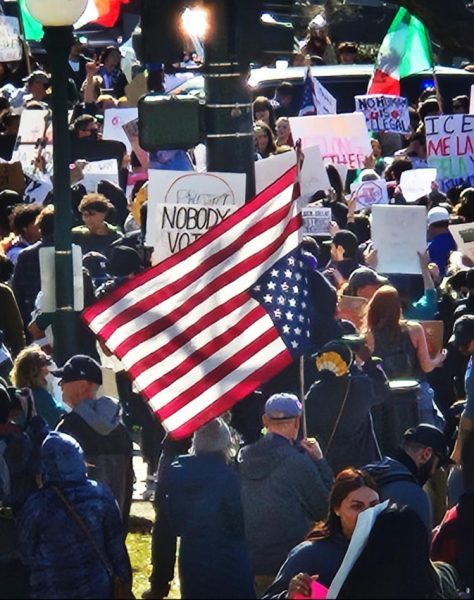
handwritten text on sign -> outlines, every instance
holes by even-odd
[[[326,115],[295,117],[290,118],[290,122],[293,138],[302,140],[304,149],[311,146],[319,146],[323,160],[327,164],[344,164],[350,169],[363,169],[365,158],[372,153],[366,122],[363,115],[359,113],[350,114]]]
[[[387,95],[371,95],[367,96],[355,96],[356,111],[364,114],[366,121],[368,130],[374,132],[384,132],[407,133],[410,131],[410,123],[408,107],[408,100],[402,97]]]
[[[306,207],[302,209],[303,227],[304,233],[311,235],[328,233],[332,217],[332,213],[331,208],[325,207]]]
[[[438,180],[443,183],[442,189],[446,189],[464,182],[471,182],[474,178],[474,115],[459,114],[455,115],[431,116],[425,118],[427,141],[428,164],[432,167],[437,169]]]
[[[147,244],[154,247],[153,260],[154,264],[185,248],[209,229],[220,222],[238,209],[245,201],[245,186],[246,178],[243,174],[179,172],[150,170],[149,202],[147,222]]]

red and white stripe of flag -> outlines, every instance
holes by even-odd
[[[84,318],[94,332],[121,361],[168,431],[176,438],[186,437],[205,423],[224,412],[292,362],[292,358],[267,312],[247,291],[278,260],[298,247],[300,239],[301,215],[292,197],[296,171],[294,167],[250,202],[182,251],[143,273],[85,311]]]

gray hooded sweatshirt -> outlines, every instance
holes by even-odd
[[[119,505],[124,521],[128,518],[130,508],[133,485],[132,450],[132,442],[121,420],[121,408],[118,401],[105,395],[96,399],[83,401],[61,420],[56,430],[73,436],[83,448],[86,462],[88,466],[88,477],[101,482],[109,486]]]

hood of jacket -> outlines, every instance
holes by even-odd
[[[384,457],[382,461],[364,466],[364,468],[376,481],[379,487],[398,481],[409,481],[418,484],[418,482],[415,475],[402,463],[389,457]]]
[[[103,396],[96,399],[90,400],[85,400],[75,407],[74,411],[85,420],[88,425],[97,433],[101,435],[108,435],[119,425],[121,416],[121,410],[120,403],[116,400],[107,396]]]
[[[273,470],[277,468],[288,456],[297,451],[289,441],[282,436],[269,433],[257,442],[245,447],[240,451],[238,459],[239,470],[243,478],[250,480],[262,480],[270,476]]]
[[[41,453],[41,469],[42,479],[44,484],[58,484],[70,482],[78,482],[86,480],[86,466],[83,451],[78,442],[72,437],[66,434],[58,432],[50,432],[42,444]]]

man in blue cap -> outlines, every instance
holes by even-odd
[[[56,430],[70,435],[78,441],[84,451],[86,462],[89,466],[88,477],[109,485],[119,505],[125,523],[130,510],[133,485],[132,442],[121,420],[121,408],[118,401],[106,396],[97,397],[99,389],[102,384],[102,373],[100,365],[90,357],[83,355],[76,355],[67,361],[61,369],[51,372],[59,378],[63,393],[63,401],[72,409],[59,423]]]
[[[292,548],[303,540],[313,523],[324,518],[327,512],[329,491],[333,480],[332,470],[324,459],[317,440],[309,439],[296,443],[301,423],[302,405],[295,395],[286,393],[272,395],[266,402],[263,423],[267,433],[259,441],[243,448],[239,457],[246,536],[256,582],[257,592],[267,587]]]

